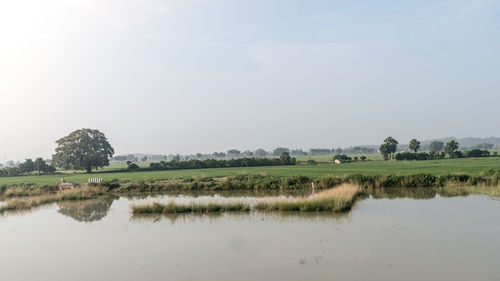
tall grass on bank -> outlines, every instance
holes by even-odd
[[[161,213],[165,214],[170,213],[204,213],[225,212],[236,211],[245,212],[250,211],[250,206],[248,203],[240,202],[207,202],[199,203],[191,202],[187,204],[181,204],[171,201],[166,204],[156,203],[137,205],[132,205],[132,210],[133,214],[144,214]]]
[[[42,195],[38,196],[28,196],[9,200],[0,206],[0,213],[7,211],[24,210],[46,204],[63,201],[95,199],[105,194],[107,189],[96,187],[84,187],[82,188],[77,188],[70,190],[61,191],[53,194]]]
[[[352,207],[356,198],[361,193],[361,189],[358,185],[344,184],[335,188],[323,191],[309,197],[287,198],[280,197],[258,198],[254,207],[256,210],[269,211],[299,211],[303,212],[322,211],[340,212],[348,210]],[[194,202],[184,203],[178,203],[171,201],[166,204],[159,203],[137,204],[131,206],[133,214],[174,213],[205,213],[218,212],[241,211],[250,211],[251,207],[249,203],[239,200],[234,201],[226,201],[222,202],[214,201],[199,203]]]
[[[5,188],[1,194],[3,197],[10,198],[15,197],[36,196],[54,193],[58,192],[59,190],[57,186],[50,186],[44,185],[40,186],[36,185],[30,185],[26,186],[16,186]]]
[[[262,199],[256,204],[255,209],[265,211],[294,211],[309,212],[320,211],[341,212],[349,210],[354,203],[357,197],[361,192],[361,188],[357,185],[347,184],[343,184],[334,188],[319,192],[318,194],[307,197],[291,198],[280,198]]]

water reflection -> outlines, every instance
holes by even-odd
[[[84,222],[89,222],[98,221],[102,219],[107,215],[110,208],[114,200],[119,197],[106,196],[98,199],[78,201],[72,201],[58,202],[57,205],[59,208],[58,212],[63,215],[68,216],[72,218],[77,221]]]
[[[13,210],[7,210],[0,213],[0,217],[18,216],[22,216],[27,215],[43,210],[49,209],[53,207],[53,204],[46,204],[48,205],[43,205],[30,208],[31,209]]]
[[[236,221],[242,223],[250,223],[256,220],[263,221],[269,221],[275,223],[299,223],[304,224],[311,223],[334,224],[340,224],[351,221],[351,212],[340,213],[318,212],[313,212],[309,213],[305,212],[256,212],[252,213],[244,212],[236,212],[234,213],[217,213],[203,214],[193,213],[171,214],[148,214],[132,215],[129,221],[140,223],[147,222],[151,223],[168,222],[172,225],[179,223],[200,223],[202,222],[215,223],[221,220],[227,220]]]
[[[500,204],[484,196],[444,199],[437,196],[435,200],[377,200],[372,196],[357,203],[352,212],[343,214],[322,213],[272,212],[229,213],[205,215],[186,214],[140,217],[130,215],[130,200],[123,198],[105,203],[92,201],[51,204],[50,208],[27,216],[13,216],[2,218],[0,225],[0,270],[2,280],[14,281],[37,280],[41,281],[64,280],[80,281],[95,280],[147,281],[164,280],[274,280],[278,281],[329,280],[381,280],[388,281],[449,280],[466,281],[471,280],[498,281],[498,263],[500,259],[500,244],[498,240],[500,213]],[[378,198],[401,196],[396,190],[379,191]],[[404,191],[415,198],[424,198],[417,189]],[[57,209],[68,211],[77,221],[66,219]],[[104,217],[108,216],[99,223],[79,223]]]
[[[296,190],[258,190],[222,191],[179,191],[156,194],[132,194],[120,196],[128,203],[124,204],[128,210],[131,203],[138,203],[166,201],[174,200],[180,202],[212,200],[230,200],[237,198],[253,205],[258,198],[282,196],[286,197],[299,196],[306,196],[311,194],[311,189],[298,189]],[[133,222],[142,221],[156,222],[169,221],[172,225],[177,222],[200,221],[211,221],[223,218],[228,218],[240,220],[251,219],[253,215],[259,215],[262,219],[277,221],[286,219],[305,222],[311,220],[329,220],[333,222],[340,219],[347,219],[351,213],[338,214],[324,213],[273,212],[269,213],[256,212],[254,213],[210,214],[180,214],[158,215],[135,215],[130,218]],[[362,201],[367,198],[380,199],[394,199],[409,198],[419,200],[429,200],[439,196],[448,198],[455,197],[463,197],[472,194],[481,194],[493,198],[500,195],[500,189],[493,187],[448,187],[446,188],[369,188],[363,191],[363,195],[359,197],[358,202]],[[68,201],[40,206],[26,210],[5,211],[1,216],[24,215],[44,209],[49,209],[57,205],[59,213],[80,222],[93,222],[101,220],[108,215],[109,210],[115,200],[121,197],[108,195],[95,200],[73,201]]]
[[[437,193],[437,189],[433,188],[374,188],[367,190],[367,193],[375,199],[396,199],[401,198],[422,199],[432,199],[436,197]]]
[[[183,196],[196,198],[199,197],[211,197],[215,196],[222,197],[257,197],[284,196],[307,196],[312,193],[312,189],[308,188],[303,189],[281,190],[224,190],[214,191],[210,190],[206,191],[195,191],[187,190],[171,191],[159,193],[143,193],[125,194],[120,196],[129,199],[146,199],[156,197],[174,197]]]

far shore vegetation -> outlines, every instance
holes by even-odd
[[[297,176],[289,176],[285,177],[261,175],[243,175],[220,177],[187,178],[163,181],[128,181],[122,182],[118,180],[104,181],[98,184],[83,184],[71,190],[59,191],[58,187],[46,185],[26,185],[0,186],[0,199],[4,200],[0,207],[0,211],[26,209],[50,203],[71,200],[81,200],[94,199],[104,195],[112,195],[116,196],[134,194],[147,194],[184,191],[207,191],[272,190],[276,191],[314,189],[325,197],[315,197],[315,200],[305,199],[296,200],[292,202],[282,201],[262,202],[256,205],[256,209],[265,210],[297,210],[338,211],[348,209],[352,202],[345,200],[348,196],[338,202],[331,198],[339,197],[338,193],[350,186],[360,187],[359,191],[376,190],[388,188],[446,188],[448,194],[460,194],[466,192],[477,192],[483,194],[497,190],[499,185],[500,169],[489,169],[477,175],[457,174],[446,174],[439,176],[427,174],[372,176],[357,174],[342,176],[325,176],[321,177]],[[248,210],[247,204],[231,205],[208,205],[187,206],[185,212],[198,212]],[[164,208],[180,211],[183,208],[172,205]],[[331,194],[324,191],[335,190]]]

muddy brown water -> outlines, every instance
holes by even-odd
[[[196,215],[192,214],[132,216],[130,206],[131,202],[168,200],[191,200],[190,194],[139,198],[106,198],[81,202],[63,202],[19,213],[6,213],[0,217],[0,280],[17,281],[46,280],[288,280],[500,280],[500,200],[486,196],[474,195],[463,197],[442,198],[435,193],[423,190],[376,194],[359,201],[351,212],[343,214],[317,213],[291,213],[261,212]],[[195,200],[205,200],[210,194],[203,194]],[[251,200],[252,194],[244,194]]]

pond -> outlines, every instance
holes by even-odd
[[[63,202],[20,213],[6,213],[0,217],[0,275],[3,280],[15,281],[42,280],[302,280],[500,280],[500,202],[495,198],[479,195],[443,198],[432,190],[415,189],[411,190],[391,190],[375,193],[359,201],[350,212],[342,214],[320,213],[295,213],[259,212],[204,215],[200,214],[132,216],[129,205],[134,202],[164,200],[190,200],[189,194],[140,198],[114,197],[78,202]],[[196,194],[198,201],[214,194]],[[242,194],[250,200],[259,194]],[[224,197],[232,194],[217,194]]]

